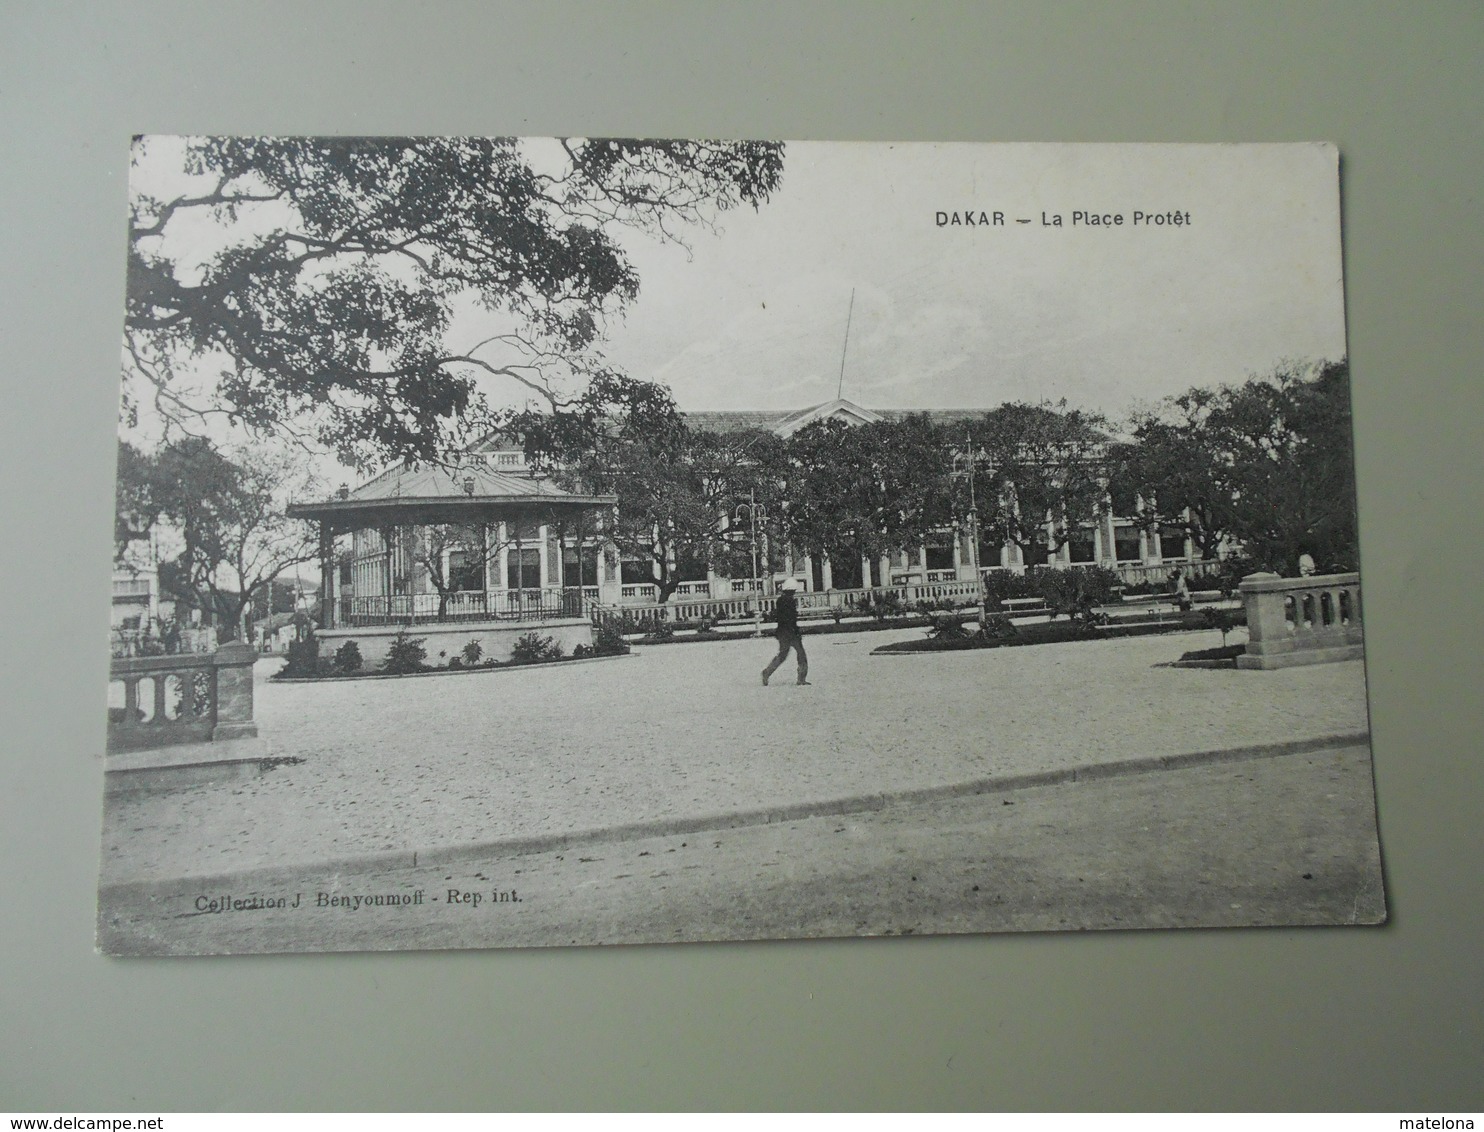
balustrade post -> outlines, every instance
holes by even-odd
[[[1289,634],[1285,608],[1287,594],[1281,589],[1267,589],[1249,588],[1249,583],[1258,583],[1279,580],[1279,575],[1267,572],[1258,572],[1244,577],[1238,588],[1244,602],[1250,641],[1255,643],[1285,639]]]
[[[255,658],[254,649],[242,642],[233,642],[219,648],[213,659],[216,688],[216,722],[212,734],[212,740],[219,740],[257,737],[258,731],[253,715],[253,665]]]

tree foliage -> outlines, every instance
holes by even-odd
[[[1032,563],[1062,548],[1082,523],[1094,521],[1106,508],[1106,424],[1100,416],[1067,407],[1064,401],[1055,406],[1008,402],[969,425],[976,463],[982,461],[985,473],[978,480],[978,498],[982,528],[1019,545]]]
[[[177,602],[219,618],[228,636],[240,627],[244,613],[258,595],[269,595],[272,582],[287,569],[316,557],[317,545],[311,525],[283,514],[289,498],[312,495],[320,487],[300,456],[280,451],[253,451],[230,457],[206,439],[189,437],[170,443],[150,457],[121,445],[119,493],[121,500],[147,501],[147,509],[122,526],[143,538],[142,518],[145,514],[164,545],[179,551],[160,565],[161,589]]]
[[[917,545],[926,535],[953,522],[950,487],[951,453],[945,434],[924,415],[912,415],[900,421],[883,421],[852,427],[839,420],[818,421],[797,432],[785,444],[789,535],[800,547],[842,558],[876,558],[894,549]]]
[[[1132,499],[1142,498],[1145,524],[1179,527],[1193,540],[1203,559],[1216,558],[1223,539],[1234,533],[1237,523],[1238,470],[1222,418],[1223,393],[1218,390],[1195,388],[1154,408],[1135,413],[1130,440],[1115,447],[1109,464],[1113,499],[1124,501],[1123,513],[1132,515]]]
[[[1325,568],[1355,568],[1357,548],[1348,365],[1344,360],[1311,366],[1288,362],[1239,386],[1192,390],[1134,418],[1132,442],[1122,447],[1115,462],[1114,480],[1143,496],[1148,520],[1185,527],[1207,558],[1213,557],[1223,536],[1238,540],[1258,565],[1283,573],[1296,574],[1298,556],[1307,551]]]
[[[1235,483],[1234,527],[1247,552],[1271,569],[1294,575],[1300,554],[1311,553],[1323,571],[1358,568],[1358,547],[1348,362],[1324,362],[1310,375],[1298,364],[1281,364],[1272,373],[1225,392],[1216,420],[1229,446]]]
[[[249,429],[300,432],[354,461],[440,458],[494,421],[480,382],[505,378],[550,410],[565,410],[593,375],[606,373],[594,350],[606,321],[638,296],[639,280],[615,233],[625,226],[671,240],[687,225],[710,224],[722,210],[763,204],[781,181],[781,144],[595,139],[561,141],[544,153],[510,138],[206,138],[186,142],[182,175],[159,191],[137,190],[131,202],[126,340],[126,414],[148,399],[168,421],[216,411]],[[477,344],[449,341],[455,319],[473,309],[487,312],[500,329]],[[168,146],[168,139],[140,139],[134,164],[154,172],[150,150]],[[208,395],[192,388],[189,373],[218,369]]]

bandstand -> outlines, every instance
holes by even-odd
[[[320,652],[333,652],[342,642],[354,639],[366,664],[379,663],[399,633],[425,638],[428,655],[455,654],[471,641],[479,640],[485,657],[508,660],[514,640],[534,629],[562,644],[569,653],[576,644],[591,644],[591,606],[619,586],[619,561],[602,531],[617,502],[613,495],[574,495],[523,468],[490,467],[494,454],[455,466],[397,465],[352,490],[344,488],[332,499],[289,506],[288,515],[318,523],[321,573]]]

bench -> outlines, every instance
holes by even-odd
[[[1024,597],[1001,599],[1000,604],[1007,614],[1017,616],[1050,614],[1051,610],[1042,597]]]

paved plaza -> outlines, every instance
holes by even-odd
[[[877,793],[889,794],[1138,758],[1364,733],[1367,725],[1363,669],[1360,661],[1271,672],[1172,669],[1160,665],[1219,639],[1211,632],[941,654],[872,656],[873,647],[922,634],[911,630],[809,637],[812,687],[795,687],[788,669],[766,689],[757,675],[772,651],[768,639],[636,648],[628,658],[547,667],[413,678],[280,685],[266,680],[279,661],[259,662],[257,718],[274,755],[303,758],[251,780],[111,797],[105,809],[103,882],[216,875],[284,865],[328,864],[390,851],[429,850],[642,823],[657,823]]]

